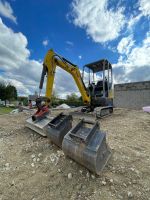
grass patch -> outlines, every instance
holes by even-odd
[[[11,112],[14,108],[6,107],[0,107],[0,115],[5,114],[7,114]]]

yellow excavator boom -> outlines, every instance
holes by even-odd
[[[50,99],[51,99],[52,95],[54,79],[55,75],[56,67],[58,66],[69,73],[70,74],[71,74],[75,81],[78,88],[80,92],[84,103],[86,104],[90,104],[90,96],[89,96],[85,86],[82,79],[79,69],[77,66],[71,63],[59,55],[57,55],[52,49],[47,52],[47,53],[44,60],[43,66],[46,67],[47,73],[46,93],[46,97]]]

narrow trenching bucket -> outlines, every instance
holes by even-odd
[[[109,148],[106,143],[106,135],[104,132],[100,131],[99,124],[98,122],[95,123],[91,122],[90,124],[89,120],[87,123],[83,118],[77,125],[66,134],[63,140],[62,147],[62,151],[63,149],[64,153],[77,162],[81,164],[91,171],[99,175],[101,171],[102,171],[109,159],[111,155],[111,152]],[[93,127],[88,127],[91,126]]]
[[[46,127],[45,126],[45,131],[48,138],[50,138],[51,141],[55,144],[60,147],[62,147],[62,142],[64,137],[72,127],[72,116],[70,115],[66,115],[62,113],[61,113],[58,115],[50,121]]]

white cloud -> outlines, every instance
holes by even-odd
[[[141,13],[135,12],[131,12],[133,13],[129,18],[127,24],[127,29],[131,31],[132,31],[134,26],[139,22],[142,16],[148,17],[149,19],[150,13],[150,1],[148,0],[138,0],[138,1],[136,5],[140,12]]]
[[[142,13],[144,16],[150,16],[150,1],[148,0],[139,0],[139,9]]]
[[[54,89],[59,96],[59,97],[63,98],[67,97],[65,96],[72,93],[76,93],[79,94],[79,91],[73,78],[71,75],[71,74],[68,73],[59,67],[57,67],[55,75]]]
[[[0,0],[0,15],[7,18],[11,20],[15,23],[17,23],[17,20],[13,13],[13,10],[10,5],[7,1],[4,1]]]
[[[111,47],[113,46],[109,45],[106,47],[111,51],[115,53],[116,53],[117,50],[116,47]]]
[[[79,55],[78,58],[81,59],[82,59],[82,55]]]
[[[136,44],[136,43],[133,39],[133,35],[129,35],[128,37],[124,38],[122,38],[117,47],[118,53],[122,54],[119,56],[118,63],[113,65],[115,74],[114,73],[115,81],[116,82],[124,82],[139,81],[143,81],[150,80],[150,32],[147,32],[146,37],[143,39],[142,44]],[[144,16],[149,20],[150,10],[150,1],[148,0],[139,0],[137,4],[139,11],[141,12],[134,16],[132,15],[128,21],[127,26],[128,24],[127,29],[131,31],[130,33],[134,35],[133,28],[140,19]]]
[[[14,33],[11,29],[4,25],[0,17],[0,55],[0,63],[3,69],[4,68],[9,68],[9,66],[11,66],[15,68],[18,68],[21,63],[30,56],[30,51],[26,48],[27,44],[27,40],[25,36],[21,33]]]
[[[125,22],[126,22],[125,17],[123,14],[124,9],[122,7],[118,7],[117,11],[114,11],[111,9],[108,10],[108,0],[73,0],[72,4],[72,8],[71,15],[73,18],[73,22],[75,25],[85,29],[88,36],[89,36],[96,42],[102,42],[102,43],[113,40],[119,36],[120,32],[124,26]]]
[[[142,46],[133,48],[127,59],[126,64],[132,67],[133,66],[139,67],[144,66],[149,66],[150,68],[150,55],[149,57],[150,53],[150,34],[148,33],[146,38],[144,40]]]
[[[112,7],[108,9],[109,5],[109,1],[107,0],[72,0],[71,7],[71,12],[67,14],[67,18],[69,22],[73,22],[75,26],[77,26],[86,30],[87,36],[92,38],[94,42],[103,43],[111,41],[117,38],[125,27],[126,24],[126,34],[129,30],[131,34],[132,32],[133,34],[133,29],[135,25],[139,22],[143,15],[144,16],[150,16],[150,1],[148,0],[138,0],[134,7],[138,10],[133,10],[133,12],[126,16],[124,12],[125,8],[120,6],[121,5],[121,1],[115,5],[117,8],[116,10]]]
[[[6,81],[11,82],[16,86],[18,91],[20,95],[24,94],[26,95],[38,88],[38,82],[40,78],[41,69],[42,69],[41,63],[38,62],[34,60],[29,60],[30,52],[27,48],[27,46],[28,42],[26,37],[21,33],[16,33],[5,25],[0,18],[0,68],[4,71],[1,75],[1,80],[2,78]]]
[[[42,44],[46,47],[48,45],[49,41],[50,40],[43,40]]]
[[[131,49],[129,54],[128,51],[128,50],[123,51],[123,56],[120,56],[118,60],[118,63],[113,65],[114,70],[115,74],[115,81],[118,82],[122,82],[139,81],[150,80],[150,38],[150,32],[148,32],[143,42],[140,46],[132,47],[132,49]]]
[[[20,94],[21,95],[30,94],[30,92],[28,88],[21,82],[17,80],[9,78],[8,77],[7,82],[15,86],[19,92]],[[4,81],[5,82],[6,81],[5,78],[0,75],[0,81]]]
[[[133,36],[132,35],[127,37],[122,38],[117,47],[118,52],[121,54],[127,54],[125,55],[129,54],[130,51],[134,44]]]
[[[33,93],[36,91],[38,91],[39,83],[40,78],[42,69],[42,62],[37,61],[32,59],[30,59],[30,52],[27,47],[28,42],[26,36],[21,33],[16,33],[5,25],[0,18],[0,68],[3,72],[0,73],[0,80],[5,80],[3,81],[9,82],[15,85],[17,89],[19,95],[28,95]],[[55,88],[58,93],[59,96],[64,97],[68,94],[72,93],[73,92],[77,92],[78,94],[78,90],[75,83],[74,82],[73,78],[67,73],[59,68],[58,68],[56,72],[55,83]],[[45,93],[45,83],[44,86],[42,93]],[[67,84],[65,83],[69,83],[69,85]]]
[[[130,30],[132,30],[132,29],[137,23],[141,18],[142,16],[141,12],[139,15],[135,16],[131,16],[129,20],[128,21],[128,27],[126,27]]]
[[[66,45],[67,44],[71,46],[74,46],[74,43],[71,41],[66,41]]]

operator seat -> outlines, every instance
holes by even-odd
[[[96,96],[102,97],[103,95],[103,81],[101,80],[102,81],[98,81],[95,87],[95,91],[94,92]],[[108,82],[106,78],[105,83],[105,96],[108,97]]]

